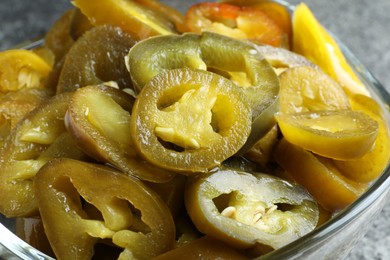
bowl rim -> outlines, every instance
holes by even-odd
[[[351,204],[336,214],[328,221],[304,236],[290,243],[283,247],[255,259],[265,259],[269,258],[276,259],[283,259],[287,258],[298,257],[309,251],[320,242],[340,231],[342,228],[347,226],[365,212],[369,205],[373,204],[377,199],[386,194],[390,189],[390,166],[389,163],[383,172],[361,196]],[[387,119],[387,124],[390,128],[389,120],[390,116],[390,94],[386,89],[360,61],[350,50],[347,46],[338,39],[335,35],[330,32],[332,36],[339,45],[345,57],[357,75],[366,85],[370,86],[369,90],[375,100],[379,100]],[[0,253],[1,251],[1,246],[15,255],[21,258],[51,260],[55,259],[43,253],[39,250],[28,244],[11,231],[2,223],[0,223]],[[45,39],[38,39],[22,43],[14,47],[18,49],[31,49],[43,45]],[[288,8],[292,13],[296,6],[284,0],[271,0],[274,2],[279,3]]]

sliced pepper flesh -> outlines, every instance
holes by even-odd
[[[256,48],[272,66],[277,74],[278,76],[283,72],[289,68],[305,66],[313,67],[314,68],[319,67],[312,62],[303,56],[283,48],[280,48],[267,45],[255,45]]]
[[[204,236],[189,242],[182,246],[176,248],[172,250],[153,258],[153,260],[160,260],[183,259],[199,259],[199,255],[203,260],[224,259],[247,260],[251,258],[242,252],[231,247],[221,241],[210,236]]]
[[[45,35],[44,42],[44,46],[50,50],[54,56],[55,63],[56,62],[60,61],[66,54],[75,42],[75,39],[71,36],[70,32],[70,28],[74,17],[76,12],[75,8],[69,10],[62,14],[62,16],[57,19],[49,29]]]
[[[272,158],[272,152],[274,148],[278,141],[279,129],[277,124],[276,123],[267,134],[266,134],[257,142],[255,144],[246,154],[245,152],[245,157],[259,164],[265,168]]]
[[[288,37],[277,24],[276,22],[260,9],[247,6],[237,6],[225,3],[218,3],[206,2],[192,5],[186,12],[186,26],[189,31],[199,33],[206,31],[209,31],[229,36],[233,38],[250,40],[260,44],[266,44],[279,47],[282,46],[288,46]]]
[[[22,216],[30,216],[36,214],[38,209],[35,193],[33,191],[35,175],[42,166],[51,159],[59,157],[71,158],[83,160],[89,159],[76,145],[65,129],[64,118],[71,95],[70,93],[54,96],[54,97],[44,102],[36,108],[17,124],[5,141],[0,153],[0,189],[5,193],[0,198],[0,212],[4,215],[9,217]]]
[[[67,112],[65,116],[65,123],[68,131],[82,150],[98,161],[111,164],[126,173],[135,177],[152,182],[165,182],[173,178],[175,174],[155,166],[140,158],[136,152],[131,137],[130,130],[131,112],[134,101],[133,97],[120,90],[110,87],[102,85],[86,86],[76,91],[71,98]]]
[[[381,106],[373,99],[364,95],[358,94],[349,96],[352,109],[366,114],[376,121],[378,125],[378,134],[372,149],[362,157],[358,159],[345,161],[339,160],[335,160],[334,162],[337,168],[347,177],[358,182],[368,183],[372,181],[380,175],[384,171],[390,160],[390,139],[388,122]]]
[[[47,63],[44,59],[39,56],[32,51],[26,50],[14,49],[0,52],[0,92],[5,93],[9,91],[15,91],[24,88],[45,88],[44,84],[51,69],[51,65]]]
[[[283,32],[285,35],[286,39],[283,39],[287,42],[282,47],[289,48],[291,43],[292,37],[292,25],[290,12],[286,6],[282,4],[273,1],[265,0],[221,0],[220,2],[226,3],[239,6],[246,6],[257,9],[264,12],[267,16],[273,20],[276,24]]]
[[[293,35],[293,45],[292,50],[306,57],[315,63],[321,68],[342,86],[344,90],[351,94],[361,94],[369,96],[371,95],[366,87],[361,81],[347,61],[340,47],[337,42],[326,30],[319,22],[305,3],[300,3],[294,10],[292,22],[294,34]]]
[[[164,168],[190,173],[195,172],[204,172],[218,165],[223,161],[237,152],[246,141],[251,129],[251,113],[242,91],[230,81],[216,74],[207,71],[188,69],[177,69],[167,71],[159,74],[150,81],[139,94],[133,108],[131,122],[131,132],[135,146],[142,155],[150,162]]]
[[[170,250],[173,246],[175,235],[175,227],[169,210],[159,196],[137,179],[125,175],[111,168],[69,159],[56,159],[47,163],[37,174],[36,191],[40,212],[48,239],[58,259],[90,259],[93,255],[93,246],[103,239],[110,239],[114,245],[121,247],[123,251],[119,257],[131,256],[137,259],[147,259]]]
[[[191,177],[190,181],[187,186],[185,197],[185,204],[189,215],[196,226],[201,232],[219,239],[235,248],[248,249],[256,248],[263,253],[279,248],[315,229],[318,219],[318,211],[317,204],[308,192],[300,186],[266,174],[241,172],[227,169],[223,169],[209,174]]]
[[[378,134],[378,126],[377,122],[367,115],[357,111],[344,110],[340,111],[327,111],[306,113],[288,114],[284,114],[280,113],[276,114],[276,120],[285,139],[294,144],[323,156],[340,160],[347,160],[360,158],[371,150]]]
[[[18,122],[29,112],[38,106],[45,100],[49,99],[53,93],[48,89],[43,89],[29,88],[27,89],[22,89],[15,91],[10,92],[1,96],[0,97],[0,113],[9,127],[9,131],[7,131],[8,135],[11,129],[15,127]],[[7,135],[0,135],[5,138]]]
[[[155,37],[137,43],[129,52],[127,59],[127,63],[134,86],[137,90],[141,90],[146,83],[152,78],[161,72],[169,69],[182,68],[188,68],[207,70],[217,73],[234,81],[238,86],[242,87],[247,96],[253,111],[253,118],[257,118],[263,110],[275,103],[279,93],[279,81],[277,76],[271,66],[257,50],[253,44],[210,32],[206,32],[200,35],[191,33],[179,35],[175,35]]]
[[[275,161],[292,176],[294,180],[303,186],[315,197],[316,201],[326,209],[332,212],[338,211],[348,206],[360,196],[368,186],[365,184],[359,183],[345,177],[335,166],[331,159],[315,155],[312,153],[298,146],[292,144],[283,138],[277,145],[274,154]]]
[[[127,54],[129,50],[136,42],[132,36],[115,27],[106,25],[107,26],[98,26],[91,29],[84,34],[72,45],[63,61],[63,63],[58,80],[57,89],[57,94],[65,92],[70,92],[85,86],[99,84],[109,82],[121,89],[128,88],[132,88],[131,81],[127,71],[123,57]]]
[[[150,36],[163,34],[162,35],[178,33],[176,26],[182,27],[184,17],[176,10],[153,0],[121,0],[117,1],[113,0],[97,0],[93,2],[86,0],[76,0],[72,3],[79,8],[89,19],[93,25],[105,25],[107,24],[119,27],[124,31],[133,35],[140,39],[144,39]]]
[[[280,112],[285,113],[296,113],[327,110],[339,110],[350,109],[348,97],[340,85],[321,70],[318,68],[310,66],[299,66],[285,70],[281,75],[280,73]]]

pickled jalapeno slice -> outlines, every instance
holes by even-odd
[[[248,6],[237,6],[226,3],[218,3],[206,2],[192,5],[186,12],[186,26],[189,31],[199,33],[206,31],[210,31],[238,39],[246,39],[261,44],[265,44],[275,46],[283,46],[288,47],[288,37],[273,19],[269,17],[266,13],[259,9]]]
[[[374,144],[378,133],[378,123],[366,114],[357,111],[345,110],[339,111],[326,111],[306,113],[286,114],[276,114],[276,119],[283,135],[286,140],[305,149],[326,157],[341,160],[347,160],[360,158],[370,151]]]
[[[96,243],[103,243],[102,239],[110,240],[112,247],[119,247],[122,251],[120,257],[127,258],[132,257],[138,259],[148,259],[172,249],[175,236],[175,227],[168,208],[156,193],[137,179],[123,174],[109,167],[68,159],[54,159],[49,162],[38,172],[35,190],[42,219],[48,239],[58,259],[90,259],[94,252],[93,248]]]
[[[335,165],[333,160],[328,158],[316,155],[300,147],[290,143],[284,138],[277,144],[274,154],[275,159],[280,166],[291,175],[296,182],[304,186],[313,196],[320,205],[332,212],[338,211],[346,207],[354,201],[364,192],[367,187],[367,184],[359,183],[348,178],[339,171]]]
[[[150,81],[142,90],[137,98],[132,111],[131,126],[131,132],[135,146],[140,154],[147,160],[161,167],[189,174],[199,172],[205,172],[219,165],[238,151],[246,141],[251,129],[251,112],[243,92],[229,80],[211,72],[189,69],[178,69],[167,71],[159,74]]]
[[[57,86],[57,94],[65,92],[70,92],[85,86],[99,84],[107,82],[111,82],[121,89],[126,88],[132,88],[131,81],[127,71],[125,63],[123,58],[136,41],[132,36],[124,32],[119,28],[106,25],[95,27],[89,30],[84,34],[72,45],[64,59]]]
[[[318,219],[318,209],[317,204],[313,198],[305,189],[298,185],[292,184],[286,181],[266,174],[242,172],[228,169],[223,169],[216,172],[204,175],[192,176],[188,184],[185,195],[185,204],[189,215],[197,228],[203,233],[216,238],[236,248],[257,250],[264,253],[281,247],[313,230],[316,226]]]
[[[86,155],[80,151],[70,136],[66,131],[64,121],[64,117],[71,97],[71,93],[63,93],[45,101],[18,123],[4,141],[3,147],[0,151],[0,189],[5,193],[0,198],[0,212],[4,215],[9,217],[22,216],[29,216],[37,214],[38,210],[35,192],[33,191],[35,175],[42,166],[48,161],[53,158],[62,157],[84,160],[88,159]]]
[[[122,30],[135,36],[139,39],[143,39],[155,35],[162,35],[178,33],[178,30],[183,29],[184,23],[184,16],[178,11],[158,1],[154,0],[100,0],[93,2],[86,0],[76,0],[72,3],[79,8],[89,19],[92,24],[96,26],[101,25],[111,25],[121,28]]]
[[[100,85],[95,86],[86,86],[76,91],[71,98],[67,112],[65,116],[65,122],[67,129],[80,148],[87,154],[98,161],[111,164],[125,173],[150,182],[165,182],[171,180],[175,174],[171,172],[155,166],[140,158],[137,154],[134,147],[130,133],[131,110],[134,102],[134,98],[123,91],[108,86]]]

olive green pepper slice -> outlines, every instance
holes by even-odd
[[[163,72],[154,77],[142,90],[138,96],[133,108],[131,122],[131,132],[135,146],[141,155],[151,162],[161,167],[189,174],[196,172],[205,172],[219,164],[237,152],[246,141],[250,132],[251,122],[251,112],[242,91],[230,81],[216,74],[202,70],[184,69],[176,69]]]
[[[70,27],[76,11],[77,10],[73,8],[63,13],[53,24],[45,35],[44,42],[44,46],[48,48],[52,52],[55,57],[55,62],[57,62],[63,58],[75,42],[70,33]]]
[[[109,26],[99,26],[89,30],[78,39],[72,46],[66,55],[57,86],[57,93],[72,91],[84,86],[98,84],[105,82],[115,82],[119,88],[131,88],[131,80],[125,65],[124,58],[131,47],[135,44],[135,40],[129,35],[125,33],[118,28]]]
[[[200,41],[200,36],[196,34],[186,34],[181,35],[155,36],[139,42],[132,47],[126,57],[126,63],[130,73],[131,80],[136,91],[140,92],[143,87],[156,75],[163,71],[171,69],[184,68],[202,69],[206,70],[207,66],[201,58]]]
[[[138,43],[131,48],[127,57],[127,63],[133,84],[137,90],[142,89],[149,80],[163,71],[178,68],[189,68],[207,70],[217,73],[231,80],[241,87],[247,97],[247,101],[252,111],[252,131],[247,143],[239,153],[242,154],[251,148],[252,145],[270,130],[275,123],[273,115],[278,111],[279,80],[272,67],[257,50],[254,44],[207,31],[200,35],[191,33],[155,37],[144,40]]]
[[[169,171],[164,170],[149,163],[138,156],[133,146],[130,133],[130,121],[134,98],[121,90],[101,85],[102,86],[88,86],[77,90],[71,98],[65,118],[66,127],[82,150],[96,160],[110,164],[128,174],[147,181],[154,182],[165,182],[171,180],[175,174]]]
[[[66,157],[78,159],[89,159],[76,146],[72,139],[66,131],[64,123],[64,116],[72,93],[65,93],[67,94],[58,95],[44,102],[18,123],[5,140],[3,146],[0,151],[0,190],[4,193],[0,198],[0,212],[7,217],[24,216],[32,215],[37,213],[37,203],[33,190],[35,173],[51,158],[60,157]]]
[[[203,59],[210,69],[214,71],[224,71],[228,73],[228,77],[238,85],[241,86],[248,99],[249,104],[252,110],[252,131],[246,143],[237,154],[242,155],[246,152],[262,137],[272,128],[275,123],[274,114],[279,110],[279,81],[277,76],[272,67],[264,57],[258,51],[256,46],[239,40],[232,40],[225,36],[218,34],[208,33],[204,33],[200,45]]]
[[[204,32],[200,39],[201,57],[210,69],[227,73],[229,78],[242,88],[248,98],[253,113],[252,117],[255,119],[267,108],[274,104],[279,94],[279,80],[272,67],[262,55],[257,50],[255,46],[247,42],[233,39],[219,34]]]
[[[19,90],[6,93],[0,97],[0,145],[9,134],[10,132],[23,117],[28,113],[38,106],[42,102],[47,99],[51,97],[53,93],[48,89],[24,88]]]
[[[83,14],[79,8],[76,8],[73,15],[72,20],[69,26],[69,32],[72,38],[76,40],[80,37],[87,31],[93,28],[94,27],[90,22],[88,18]]]
[[[172,249],[175,237],[175,229],[173,220],[168,208],[156,193],[137,179],[123,174],[109,167],[64,158],[51,160],[37,174],[35,191],[37,196],[40,212],[48,239],[58,259],[90,259],[93,255],[93,246],[104,239],[109,240],[115,245],[123,250],[119,257],[123,259],[148,259]]]
[[[198,230],[205,234],[215,237],[236,248],[251,249],[255,247],[257,251],[264,253],[283,246],[306,234],[315,228],[318,220],[318,208],[315,201],[304,188],[272,176],[259,173],[249,173],[230,170],[220,170],[213,173],[191,177],[185,193],[185,203],[188,213]]]
[[[174,219],[180,216],[184,208],[184,191],[187,178],[185,175],[177,174],[173,179],[167,182],[161,183],[143,182],[148,186],[152,188],[163,200],[169,208]]]
[[[204,236],[200,238],[183,245],[172,250],[153,258],[153,260],[160,260],[183,259],[191,260],[202,259],[207,260],[222,259],[241,260],[250,259],[249,257],[235,249],[222,242],[221,241],[210,236]]]

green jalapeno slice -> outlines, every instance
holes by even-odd
[[[92,259],[95,244],[111,241],[111,247],[119,247],[122,251],[119,257],[123,259],[148,259],[172,249],[175,237],[175,227],[168,208],[156,193],[137,179],[123,174],[109,167],[68,159],[54,159],[46,164],[37,174],[36,193],[40,212],[48,239],[58,259]]]
[[[135,177],[152,182],[165,182],[171,180],[175,174],[171,172],[155,166],[140,158],[137,154],[134,148],[130,133],[130,124],[131,112],[134,101],[133,97],[120,90],[102,85],[97,86],[87,86],[77,90],[71,98],[65,118],[65,122],[67,129],[78,145],[84,152],[100,162],[109,163],[124,172]]]
[[[132,37],[118,28],[106,25],[92,28],[84,34],[72,45],[64,59],[61,71],[59,76],[57,88],[57,93],[72,91],[85,86],[99,84],[106,82],[113,82],[120,88],[131,88],[131,80],[128,74],[123,57],[127,54],[129,50],[136,42]]]
[[[211,72],[189,69],[169,70],[159,74],[148,83],[139,94],[133,107],[131,122],[131,132],[135,146],[141,155],[151,162],[161,167],[189,174],[195,172],[205,172],[219,164],[237,152],[246,141],[251,129],[251,112],[246,101],[246,97],[240,89],[227,79]]]
[[[24,216],[33,215],[37,213],[37,204],[35,194],[33,191],[34,179],[37,172],[44,164],[52,158],[63,157],[86,160],[87,156],[79,150],[65,129],[64,118],[68,103],[71,97],[71,93],[65,93],[56,96],[44,102],[19,122],[7,137],[0,152],[0,190],[5,193],[0,197],[0,212],[7,217]]]

